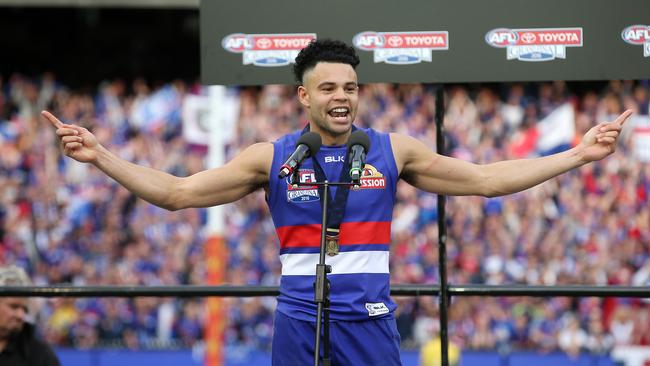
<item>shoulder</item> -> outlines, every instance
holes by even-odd
[[[250,145],[240,153],[239,158],[243,160],[246,164],[250,164],[258,171],[265,174],[269,172],[273,159],[274,153],[274,147],[272,142],[261,142]]]
[[[287,145],[293,147],[300,137],[302,133],[301,129],[290,133],[282,136],[273,142],[272,141],[272,145],[278,145],[282,146]]]
[[[34,354],[38,354],[42,361],[41,365],[48,366],[60,366],[59,360],[51,346],[44,341],[38,338],[34,338],[34,346],[30,349],[34,351]]]
[[[368,128],[360,128],[358,129],[364,132],[371,138],[376,138],[374,137],[383,138],[389,138],[389,133],[378,131],[370,127],[366,127]]]
[[[251,145],[244,149],[245,150],[241,153],[257,153],[272,152],[273,150],[273,143],[269,142],[258,142],[260,143],[255,143]]]
[[[392,147],[395,153],[397,153],[403,157],[407,158],[411,156],[417,155],[424,152],[430,152],[433,150],[421,141],[413,137],[404,134],[396,133],[390,133],[390,139]]]
[[[423,143],[416,139],[410,136],[402,134],[396,133],[390,133],[389,135],[392,151],[393,149],[393,154],[400,170],[403,165],[413,159],[417,151],[425,147]]]
[[[46,366],[60,366],[60,363],[52,347],[43,340],[37,336],[34,326],[30,324],[26,324],[23,333],[22,341],[27,343],[23,344],[28,352],[28,357],[35,357],[36,364]]]
[[[418,140],[410,136],[398,133],[389,133],[390,141],[391,139],[391,144],[399,148],[406,148],[414,142]]]

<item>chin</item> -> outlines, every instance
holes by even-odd
[[[352,121],[347,121],[343,122],[337,121],[333,121],[329,123],[330,129],[339,133],[344,133],[351,129],[352,123]]]

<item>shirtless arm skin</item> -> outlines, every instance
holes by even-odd
[[[221,167],[200,172],[188,177],[177,177],[158,170],[134,164],[118,157],[99,144],[94,135],[86,129],[75,125],[65,124],[45,110],[41,115],[56,128],[56,135],[59,137],[64,154],[78,161],[92,164],[139,197],[155,205],[171,210],[193,207],[205,207],[218,205],[235,201],[267,184],[273,156],[273,147],[271,143],[259,143],[250,146],[228,163]]]
[[[549,156],[530,159],[510,160],[481,165],[436,154],[418,140],[404,135],[391,134],[391,142],[398,170],[403,179],[418,188],[429,192],[450,195],[478,195],[491,197],[515,193],[532,187],[569,170],[576,168],[590,162],[602,159],[615,151],[617,140],[623,125],[633,111],[627,110],[614,121],[602,123],[590,129],[584,136],[580,144],[569,150]]]

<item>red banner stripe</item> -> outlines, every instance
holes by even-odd
[[[390,222],[350,222],[341,224],[341,228],[340,245],[375,244],[390,244],[390,230],[391,226]],[[281,244],[281,248],[298,247],[316,247],[320,246],[321,227],[320,223],[310,225],[286,226],[277,229],[277,233]]]

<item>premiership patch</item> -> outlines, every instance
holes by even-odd
[[[320,199],[318,187],[314,185],[294,185],[289,182],[289,176],[286,180],[287,186],[287,201],[289,202],[300,203],[316,201]],[[301,170],[300,169],[297,174],[298,181],[302,184],[313,182],[316,182],[315,174],[314,170],[307,169]]]
[[[221,43],[223,48],[231,53],[243,53],[243,64],[247,65],[251,64],[257,66],[265,67],[284,66],[295,62],[295,59],[300,50],[307,46],[311,41],[316,39],[316,34],[310,33],[282,34],[250,34],[236,33],[224,37]]]
[[[551,61],[557,58],[566,59],[566,47],[583,47],[583,33],[582,28],[538,28],[520,29],[498,28],[490,31],[485,35],[485,40],[488,45],[497,48],[506,48],[507,56],[507,60],[513,60],[537,62],[542,61]]]

